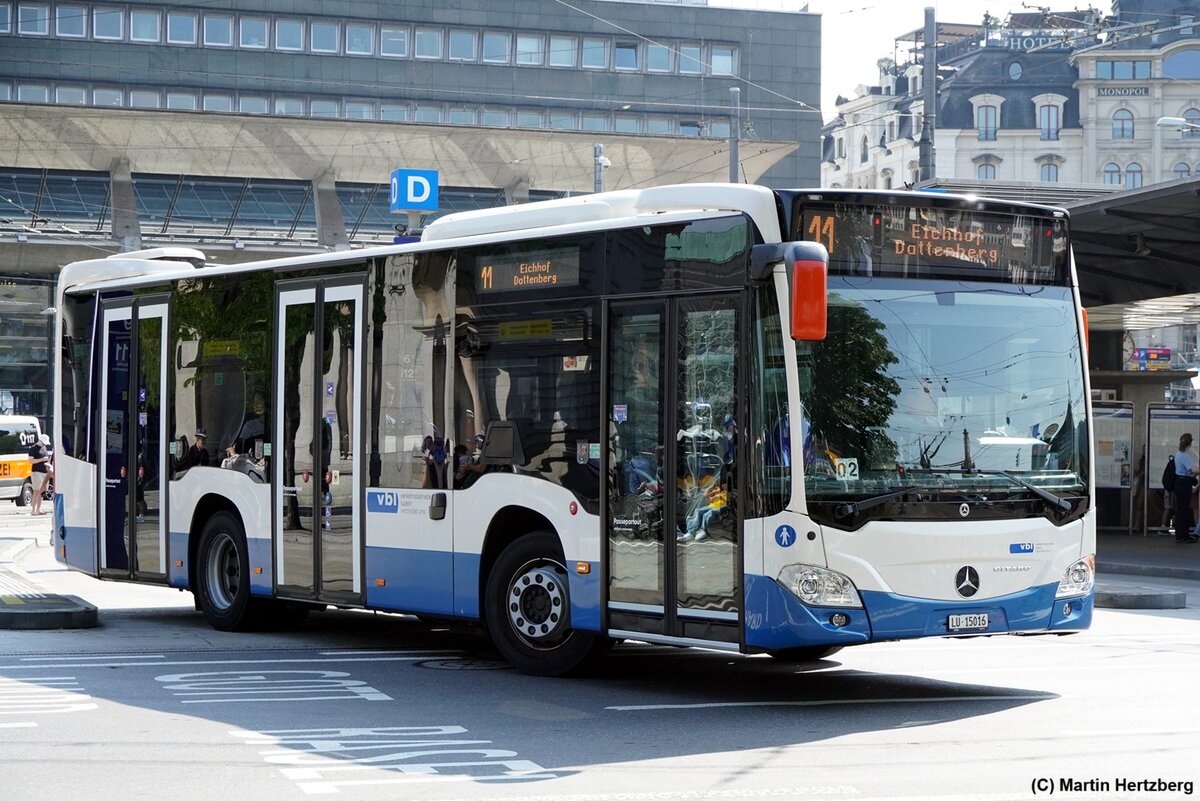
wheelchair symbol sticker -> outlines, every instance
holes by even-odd
[[[775,539],[779,546],[786,548],[794,544],[797,538],[794,528],[788,525],[780,525],[775,532]]]

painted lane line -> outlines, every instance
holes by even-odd
[[[155,667],[168,666],[272,664],[305,663],[335,663],[420,661],[430,658],[426,655],[421,656],[389,656],[373,658],[311,658],[255,660],[200,660],[192,661],[103,663],[36,665],[0,665],[0,670],[20,670],[58,668],[69,668],[74,669],[149,666]]]
[[[28,728],[37,727],[38,723],[29,721],[31,722],[18,722],[8,723],[0,722],[0,729],[13,728]]]
[[[383,649],[374,649],[372,650],[344,651],[319,651],[318,654],[322,656],[396,655],[405,654],[423,654],[432,656],[437,655],[463,653],[462,649],[428,649],[389,650]]]
[[[957,702],[991,702],[996,703],[1019,700],[1056,700],[1062,696],[1047,693],[1043,694],[1010,695],[1002,696],[945,696],[918,698],[842,699],[834,699],[807,701],[761,701],[739,702],[711,702],[688,704],[663,704],[608,706],[605,710],[620,711],[653,711],[672,710],[779,706],[790,707],[809,707],[860,704],[934,703]]]
[[[128,659],[126,660],[139,659],[164,659],[166,655],[158,654],[141,654],[139,655],[115,655],[93,656],[75,656],[71,655],[53,656],[22,657],[20,661],[27,661],[31,662],[40,661],[49,661],[62,662],[72,660],[86,661]]]

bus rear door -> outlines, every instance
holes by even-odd
[[[86,569],[98,563],[101,576],[165,582],[167,553],[167,475],[163,469],[166,419],[162,409],[166,393],[166,338],[168,307],[165,299],[140,298],[104,304],[102,323],[101,407],[99,443],[102,452],[98,489],[98,562],[95,554],[74,553],[68,540],[66,558],[68,564]]]

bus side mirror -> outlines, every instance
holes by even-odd
[[[792,261],[791,292],[791,335],[793,340],[802,341],[817,341],[825,339],[827,331],[827,264],[825,259],[816,260],[808,258]]]

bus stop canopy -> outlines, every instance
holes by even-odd
[[[1083,304],[1088,309],[1090,329],[1097,330],[1134,330],[1200,323],[1200,178],[1191,178],[1066,204],[1071,215],[1072,237]]]

